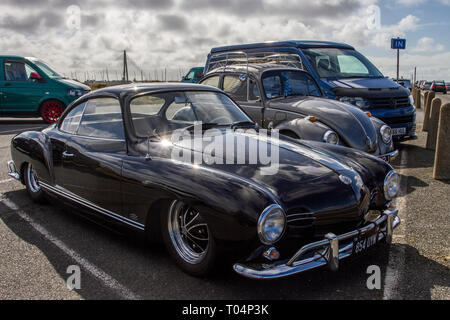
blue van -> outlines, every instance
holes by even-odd
[[[278,63],[289,65],[295,64],[298,68],[308,71],[317,81],[328,97],[352,104],[380,119],[392,128],[394,139],[399,140],[416,139],[415,110],[412,97],[407,89],[383,75],[369,60],[351,46],[346,44],[330,42],[308,41],[285,41],[281,42],[273,42],[237,45],[218,47],[212,49],[208,56],[204,71],[204,75],[219,66],[216,62],[224,59],[215,59],[220,56],[225,56],[228,64],[232,59],[227,55],[242,53],[250,63],[253,60],[259,62],[264,58],[273,62],[278,55]],[[292,61],[293,55],[298,60]]]

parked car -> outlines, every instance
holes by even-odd
[[[424,90],[430,90],[431,88],[431,86],[432,82],[430,81],[424,81],[421,86],[421,89]]]
[[[411,81],[408,79],[398,79],[398,80],[394,78],[392,80],[397,83],[401,85],[406,88],[411,92],[412,88]]]
[[[182,77],[181,82],[190,83],[198,83],[198,82],[202,77],[204,68],[202,67],[193,67],[195,68],[191,68],[188,73],[184,76]]]
[[[41,131],[28,131],[15,136],[11,143],[12,161],[8,162],[9,174],[23,183],[33,201],[45,201],[48,197],[77,207],[79,212],[104,223],[108,221],[151,237],[161,236],[169,252],[182,269],[194,275],[202,275],[212,270],[217,256],[226,255],[235,261],[234,270],[242,275],[253,278],[273,278],[286,276],[324,265],[337,269],[341,259],[358,254],[381,241],[391,242],[393,230],[400,222],[396,209],[391,202],[398,190],[399,176],[387,162],[353,149],[323,143],[300,141],[281,136],[258,139],[256,124],[222,91],[208,86],[189,84],[134,84],[101,89],[81,97],[67,109],[57,123]],[[250,153],[249,145],[259,143],[262,148],[279,148],[279,169],[276,174],[265,175],[266,164],[227,164],[184,161],[174,161],[173,155],[192,150],[195,155],[204,155],[206,151],[190,133],[178,142],[173,139],[174,130],[183,128],[189,133],[196,121],[203,121],[202,129],[214,128],[214,137],[244,142],[241,152]],[[254,128],[252,134],[243,129],[250,127]],[[236,160],[238,156],[233,150],[231,158]]]
[[[77,98],[90,91],[89,87],[76,81],[64,78],[39,59],[29,57],[9,56],[0,56],[0,116],[29,117],[41,116],[46,123],[55,123],[66,107]]]
[[[447,88],[446,84],[443,80],[441,81],[434,80],[431,85],[429,89],[435,92],[441,92],[445,94],[447,94]]]
[[[320,41],[284,41],[280,42],[257,43],[212,48],[208,56],[204,74],[217,67],[217,57],[234,52],[244,52],[250,61],[256,57],[262,59],[276,54],[296,56],[299,64],[304,70],[308,71],[319,84],[325,95],[330,98],[353,104],[364,111],[369,111],[376,117],[392,127],[395,140],[416,139],[415,109],[412,97],[407,89],[387,78],[363,55],[348,44]],[[284,58],[280,63],[285,64],[286,60]]]
[[[230,95],[247,113],[254,121],[264,128],[275,128],[282,134],[297,139],[312,140],[354,148],[380,157],[387,161],[392,160],[397,156],[398,151],[394,149],[392,138],[392,129],[383,122],[358,108],[350,104],[328,99],[323,93],[314,78],[308,73],[297,68],[287,67],[274,64],[238,64],[219,68],[208,73],[199,83],[220,88]]]

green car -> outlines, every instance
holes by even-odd
[[[14,56],[0,56],[0,116],[29,117],[41,116],[45,122],[50,123],[56,122],[64,110],[70,103],[91,90],[89,87],[76,81],[67,79],[63,77],[54,71],[45,63],[35,58]]]
[[[190,83],[198,83],[203,76],[203,72],[204,68],[202,67],[192,67],[186,75],[182,77],[181,82]]]

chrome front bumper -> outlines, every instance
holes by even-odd
[[[15,179],[20,181],[20,175],[16,168],[14,161],[9,161],[7,162],[8,172],[9,176],[10,176]]]
[[[378,155],[378,157],[387,162],[389,162],[394,160],[398,157],[399,153],[399,151],[397,150],[392,151],[392,152],[380,155]]]
[[[330,269],[336,271],[339,267],[339,260],[349,257],[353,254],[353,239],[374,230],[378,231],[378,241],[384,239],[388,243],[392,243],[393,230],[400,224],[400,220],[397,215],[398,211],[394,206],[389,206],[375,222],[371,223],[364,227],[341,235],[327,234],[323,240],[308,244],[300,248],[290,259],[267,264],[238,263],[234,264],[233,269],[242,276],[255,279],[271,279],[285,277],[323,266],[328,265]]]

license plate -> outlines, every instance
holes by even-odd
[[[405,135],[406,133],[406,128],[404,127],[400,128],[392,128],[392,133],[394,136],[401,135]]]
[[[357,255],[376,245],[378,241],[378,230],[373,231],[360,236],[354,238],[353,243],[353,254]]]

